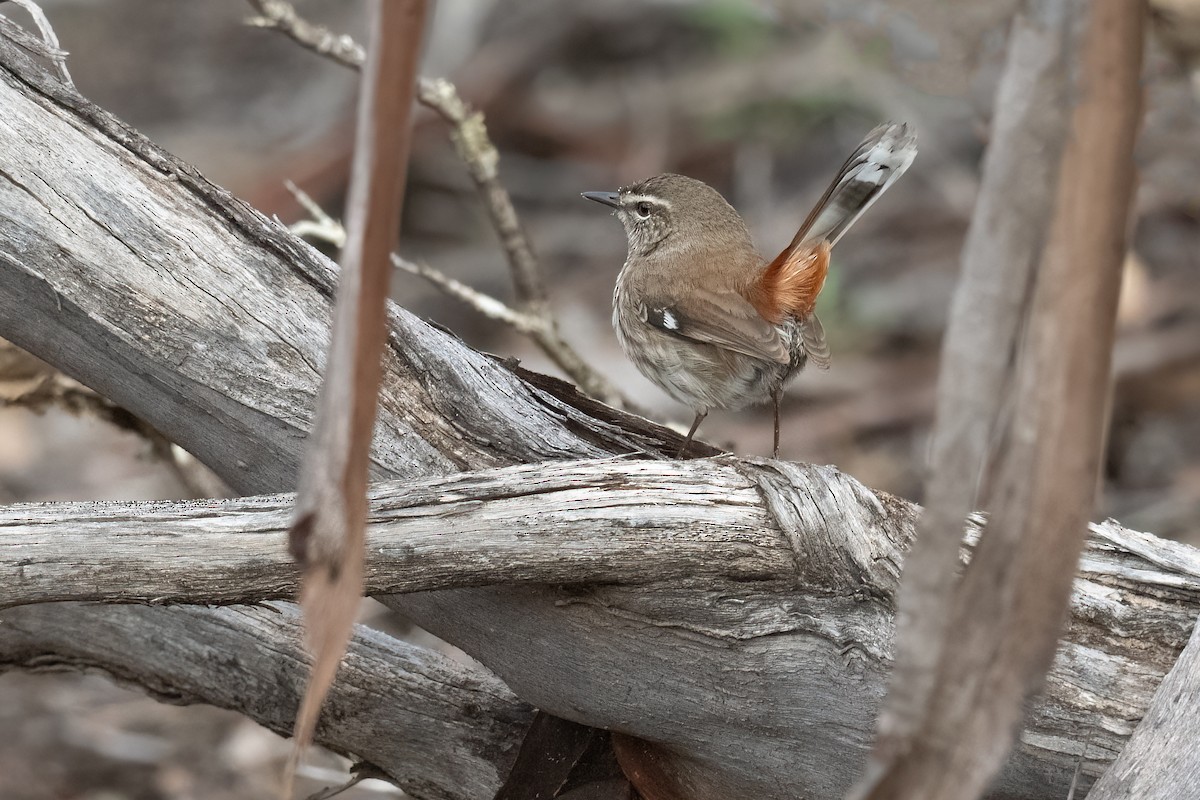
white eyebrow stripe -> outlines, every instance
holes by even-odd
[[[668,210],[672,209],[671,203],[665,199],[657,196],[637,194],[628,194],[624,199],[632,203],[645,202],[662,207]]]

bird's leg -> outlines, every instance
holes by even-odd
[[[686,451],[692,440],[699,426],[708,413],[707,409],[696,413],[693,423],[689,431],[676,456],[677,458],[681,458],[685,455]]]
[[[780,439],[780,407],[783,390],[781,386],[772,392],[772,396],[774,411],[774,428],[773,451],[773,458],[778,459]]]

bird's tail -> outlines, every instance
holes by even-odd
[[[842,166],[836,177],[789,244],[757,277],[749,292],[750,299],[765,319],[777,323],[789,315],[802,321],[810,315],[826,278],[830,249],[878,197],[908,168],[916,154],[916,137],[906,124],[887,123],[872,130]]]
[[[835,178],[797,232],[788,249],[792,250],[807,242],[827,241],[830,247],[836,244],[850,227],[907,169],[916,155],[916,135],[904,123],[886,123],[873,129],[843,165]]]

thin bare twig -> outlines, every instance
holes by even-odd
[[[293,5],[283,0],[247,0],[259,14],[246,20],[247,25],[280,31],[305,47],[346,67],[360,70],[365,60],[364,48],[347,35],[334,33],[326,27],[309,22],[298,15]]]
[[[542,327],[542,320],[514,309],[501,301],[467,285],[426,264],[406,260],[397,253],[392,253],[391,258],[392,265],[410,274],[423,278],[436,286],[448,295],[470,306],[485,317],[499,321],[526,335],[534,335]],[[313,219],[298,221],[289,227],[295,235],[327,242],[339,249],[345,243],[346,235],[344,226],[325,212],[311,197],[290,181],[284,183],[299,203],[309,212]]]
[[[0,396],[0,408],[22,408],[39,415],[51,408],[57,408],[73,415],[95,418],[119,429],[137,434],[148,441],[156,452],[171,445],[159,432],[146,422],[80,384],[54,370],[30,380],[16,392],[8,396]]]
[[[294,223],[288,228],[297,236],[325,242],[340,250],[346,243],[346,231],[342,223],[331,216],[308,194],[289,179],[284,181],[285,186],[299,204],[304,208],[311,218]]]
[[[452,141],[480,192],[508,259],[518,300],[523,307],[541,317],[549,317],[548,300],[543,273],[520,222],[510,196],[499,180],[498,170],[499,154],[488,135],[482,113],[469,108],[449,81],[443,79],[423,80],[420,87],[420,102],[433,110],[450,126]]]
[[[330,232],[319,238],[324,238],[339,249],[345,244],[345,230],[343,225],[329,214],[309,195],[288,178],[284,183],[285,187],[303,208],[307,211],[314,221],[325,228]],[[340,238],[334,238],[335,233]]]
[[[418,101],[438,114],[451,127],[451,138],[480,194],[505,253],[518,302],[516,310],[429,267],[396,265],[424,278],[449,295],[466,303],[488,317],[505,323],[529,338],[588,395],[617,407],[632,409],[632,404],[612,383],[595,371],[561,335],[549,301],[544,276],[509,194],[498,177],[499,154],[487,133],[482,113],[470,109],[450,82],[443,79],[419,78],[417,83]],[[281,32],[299,44],[346,67],[361,70],[364,50],[349,37],[302,19],[291,4],[282,0],[247,0],[259,15],[248,20],[248,24]],[[299,233],[319,234],[321,229],[306,225]],[[322,224],[323,213],[313,214],[318,224]]]
[[[471,110],[459,96],[454,86],[444,79],[420,82],[419,93],[421,102],[438,113],[451,127],[451,137],[481,195],[508,261],[520,312],[537,320],[539,325],[526,332],[554,362],[588,394],[611,405],[627,408],[631,405],[620,391],[587,364],[579,353],[560,336],[556,319],[550,306],[543,273],[520,222],[510,195],[499,180],[498,169],[499,154],[488,136],[482,113]]]
[[[306,800],[327,800],[341,794],[362,782],[365,778],[361,776],[352,776],[345,782],[336,786],[330,786],[320,790],[307,796]]]
[[[343,784],[326,787],[307,796],[306,800],[328,800],[342,794],[365,780],[376,779],[391,782],[391,777],[377,768],[369,765],[361,764],[352,769],[353,774]]]
[[[24,8],[38,28],[42,38],[40,42],[13,25],[9,30],[9,34],[13,39],[34,54],[50,60],[59,71],[65,83],[71,87],[75,86],[67,66],[67,53],[61,49],[58,38],[52,26],[39,5],[31,0],[10,0],[13,4]]]
[[[486,317],[505,323],[520,333],[536,338],[544,334],[544,320],[516,310],[497,299],[444,274],[440,270],[419,262],[411,262],[404,259],[397,254],[392,254],[392,262],[394,266],[406,272],[423,278],[439,288],[446,294],[469,305]]]

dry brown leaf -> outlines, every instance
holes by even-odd
[[[294,773],[304,748],[311,742],[323,701],[347,646],[361,596],[368,464],[377,403],[381,355],[386,338],[385,311],[390,272],[390,254],[396,244],[410,140],[410,120],[425,11],[425,0],[374,0],[372,36],[359,99],[355,149],[347,207],[347,242],[343,251],[331,342],[315,426],[302,470],[295,521],[290,536],[290,551],[305,568],[300,600],[304,609],[307,640],[314,657],[312,674],[296,719],[293,748],[284,783],[285,796],[290,795]]]

